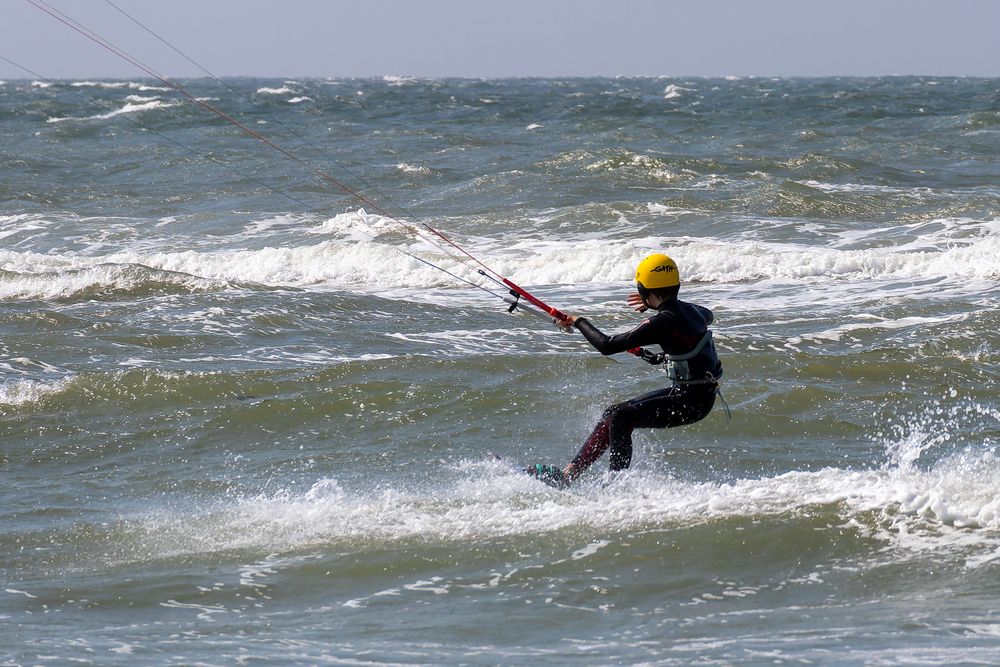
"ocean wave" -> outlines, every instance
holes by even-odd
[[[819,190],[832,193],[852,193],[857,192],[881,195],[911,195],[926,194],[932,192],[929,188],[908,188],[871,184],[845,183],[829,183],[806,179],[796,183]],[[796,180],[788,182],[794,184]]]
[[[77,81],[69,83],[73,87],[93,87],[109,89],[117,89],[129,86],[129,82],[106,82],[86,80],[84,81]]]
[[[25,221],[38,219],[38,215],[31,213],[20,213],[22,214],[6,215],[0,215],[0,225],[4,225],[8,223]]]
[[[670,169],[673,165],[672,161],[626,151],[622,152],[611,157],[594,162],[585,166],[585,170],[599,172],[621,172],[629,175],[647,178],[662,182],[670,182],[696,175],[695,172],[685,169]]]
[[[125,81],[121,82],[95,81],[86,80],[84,81],[76,81],[69,84],[74,87],[91,87],[114,90],[124,88],[146,92],[150,91],[167,92],[172,89],[160,86],[154,86],[142,83]]]
[[[664,99],[676,99],[682,97],[684,92],[689,92],[693,89],[683,87],[673,84],[668,84],[664,91]]]
[[[792,283],[827,278],[850,281],[887,280],[925,280],[930,278],[961,283],[970,280],[994,280],[1000,276],[1000,234],[963,239],[941,238],[937,248],[908,250],[891,247],[844,250],[828,247],[750,241],[708,240],[687,237],[612,241],[593,239],[555,243],[534,242],[509,244],[494,252],[502,255],[491,262],[503,274],[533,284],[575,284],[591,282],[631,281],[633,267],[652,251],[666,251],[680,264],[684,280],[725,284],[764,280],[776,280]]]
[[[395,165],[397,170],[404,173],[423,175],[431,175],[431,170],[425,166],[418,166],[405,163],[399,163]]]
[[[840,220],[862,220],[890,218],[894,221],[903,221],[924,215],[928,205],[950,204],[956,198],[953,194],[933,190],[926,187],[898,187],[869,184],[843,183],[831,183],[808,178],[796,180],[785,180],[781,182],[769,210],[770,215],[787,218],[804,218]]]
[[[339,214],[327,220],[313,232],[319,234],[328,234],[332,233],[352,235],[359,232],[365,239],[373,239],[381,234],[390,233],[396,233],[402,230],[400,223],[395,219],[380,214],[368,213],[364,208]]]
[[[35,404],[51,396],[57,395],[66,391],[72,380],[71,376],[56,380],[46,381],[31,379],[16,379],[6,378],[0,386],[0,406],[20,407]]]
[[[168,108],[179,106],[180,102],[169,103],[153,98],[152,100],[140,103],[130,102],[126,103],[123,107],[103,114],[85,117],[52,117],[47,120],[48,123],[55,123],[69,121],[101,120],[112,118],[120,115]]]
[[[462,542],[547,534],[563,530],[638,530],[661,527],[694,526],[725,519],[827,513],[831,508],[859,532],[910,549],[950,551],[955,530],[984,529],[978,533],[963,533],[964,544],[980,558],[996,549],[1000,524],[1000,467],[993,453],[982,452],[944,461],[929,471],[894,468],[863,470],[828,468],[816,471],[792,471],[769,477],[747,478],[725,483],[684,481],[651,472],[631,471],[609,481],[582,479],[571,492],[554,491],[498,462],[463,461],[443,470],[433,484],[379,491],[347,489],[335,478],[321,478],[305,491],[283,490],[172,512],[155,513],[141,518],[140,530],[155,540],[156,557],[239,549],[282,553],[315,546],[410,542]]]
[[[340,215],[319,225],[314,234],[335,234],[341,239],[294,247],[270,247],[253,250],[151,252],[130,251],[95,257],[0,251],[0,269],[9,272],[0,278],[0,300],[68,298],[93,290],[133,290],[143,283],[191,290],[216,289],[227,283],[254,283],[277,286],[323,286],[361,290],[461,286],[452,278],[421,260],[479,282],[475,270],[442,243],[414,242],[412,235],[393,219],[360,211]],[[1000,277],[1000,234],[947,240],[940,248],[906,250],[890,247],[843,250],[827,247],[775,243],[674,238],[610,241],[599,238],[555,241],[489,241],[489,247],[469,248],[502,275],[527,285],[571,285],[631,281],[633,267],[653,250],[668,251],[681,266],[684,281],[726,284],[766,280],[812,284],[821,278],[855,283],[875,280],[932,281],[934,291],[949,283],[965,288],[975,281],[994,281]]]
[[[715,171],[726,170],[724,166],[709,160],[694,158],[667,156],[653,156],[624,149],[612,149],[593,152],[582,150],[575,150],[564,153],[538,163],[543,169],[561,172],[576,167],[599,176],[605,175],[621,179],[632,186],[636,179],[647,179],[663,183],[672,183],[689,180],[700,176],[712,176],[713,180],[707,187],[717,188],[719,184]]]
[[[414,84],[420,81],[417,77],[392,75],[387,75],[382,78],[383,81],[391,86],[402,86]]]
[[[969,128],[977,129],[990,127],[1000,125],[1000,112],[994,111],[981,111],[969,115],[965,118],[964,125]]]
[[[98,262],[88,266],[83,262],[78,262],[78,267],[52,268],[52,257],[39,256],[37,262],[31,262],[30,253],[20,259],[22,264],[33,265],[33,270],[29,272],[18,272],[0,269],[0,303],[23,300],[55,300],[140,298],[147,295],[207,291],[222,288],[226,283],[192,275],[156,269],[132,263],[116,263]],[[70,259],[63,259],[62,263],[70,263]],[[48,270],[38,270],[47,264]]]
[[[265,87],[258,88],[256,91],[257,94],[276,95],[293,94],[297,92],[287,86],[283,86],[279,88]]]
[[[1000,237],[990,237],[960,246],[937,250],[901,251],[897,248],[879,248],[856,250],[842,250],[763,243],[736,243],[692,244],[679,247],[673,256],[686,268],[685,273],[688,279],[710,282],[735,282],[767,279],[794,280],[824,277],[863,280],[925,280],[929,278],[961,280],[993,280],[1000,276]]]

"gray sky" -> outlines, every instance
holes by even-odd
[[[605,0],[113,0],[119,6],[216,74],[288,77],[329,77],[403,75],[430,77],[582,76],[593,75],[805,76],[902,74],[1000,76],[1000,1],[978,0]],[[0,0],[0,54],[49,78],[115,78],[143,76],[139,71],[23,0]],[[46,0],[52,5],[167,76],[202,76],[201,72],[126,18],[104,0]],[[0,80],[32,77],[0,60]]]

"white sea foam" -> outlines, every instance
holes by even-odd
[[[45,225],[37,225],[30,223],[25,223],[15,226],[13,226],[9,229],[0,230],[0,239],[2,239],[15,234],[19,234],[22,232],[28,232],[40,229],[45,229]]]
[[[84,80],[86,81],[80,81],[72,82],[70,85],[74,87],[95,87],[109,89],[117,89],[127,87],[129,86],[129,82],[107,82]]]
[[[353,236],[353,232],[361,232],[363,239],[372,239],[381,234],[386,233],[399,232],[401,228],[400,224],[395,220],[380,214],[368,213],[363,209],[339,214],[326,221],[317,229],[314,233],[327,234],[335,233],[342,235],[347,234]]]
[[[23,220],[33,220],[38,216],[33,213],[18,213],[14,215],[0,215],[0,225],[4,225],[10,222],[20,222]]]
[[[86,80],[82,81],[72,82],[70,85],[74,87],[93,87],[105,89],[117,89],[126,88],[145,92],[150,91],[167,92],[171,90],[170,88],[158,86],[153,86],[142,83],[125,81],[121,82],[95,81]]]
[[[252,238],[267,237],[276,230],[292,227],[296,227],[303,224],[303,216],[287,214],[283,214],[272,217],[256,220],[246,225],[244,235],[248,238]],[[161,223],[169,223],[174,222],[174,219],[165,219]]]
[[[287,86],[283,86],[279,88],[264,87],[258,88],[256,92],[258,94],[278,95],[287,94],[293,94],[297,92]]]
[[[654,158],[642,154],[628,153],[622,156],[606,159],[590,164],[585,167],[588,171],[612,171],[626,169],[635,169],[647,176],[666,182],[675,180],[682,174],[665,168],[663,164]]]
[[[798,182],[806,186],[824,191],[833,193],[850,192],[860,192],[878,194],[903,194],[910,195],[918,193],[922,193],[927,194],[933,191],[928,188],[905,188],[871,184],[841,183],[829,183],[812,180],[803,180]]]
[[[909,284],[911,292],[976,291],[1000,278],[1000,235],[970,236],[933,250],[903,251],[892,247],[857,250],[746,241],[705,241],[687,238],[608,241],[601,238],[552,241],[524,240],[513,242],[477,240],[466,245],[503,275],[526,285],[577,285],[631,281],[630,269],[651,251],[666,248],[684,268],[685,280],[721,284],[761,281],[807,287],[825,279],[824,290],[861,287],[877,291],[877,281]],[[103,265],[139,265],[219,281],[259,283],[286,286],[310,286],[374,290],[461,286],[448,275],[398,251],[404,249],[459,275],[476,278],[456,257],[445,255],[445,244],[414,243],[412,235],[390,218],[360,211],[338,215],[319,226],[313,233],[338,237],[315,244],[242,250],[190,250],[169,252],[127,251],[91,257],[81,255],[0,251],[0,269],[21,274],[0,278],[0,299],[59,297],[59,290],[75,291],[84,288],[87,280],[98,282],[108,279],[107,269],[94,270]]]
[[[186,251],[163,253],[125,252],[85,259],[74,255],[58,256],[0,251],[0,267],[16,275],[0,277],[0,300],[49,299],[71,296],[94,286],[127,289],[139,287],[146,280],[160,280],[164,277],[126,270],[132,265],[171,272],[177,276],[173,281],[195,289],[213,289],[230,282],[247,282],[285,286],[318,285],[381,289],[404,286],[443,286],[452,284],[446,275],[385,245],[362,241],[348,244],[329,242],[294,248],[267,248],[259,250],[232,250],[208,252]],[[383,267],[391,264],[395,269],[388,273]]]
[[[154,99],[141,103],[128,103],[122,108],[100,115],[95,116],[94,118],[103,119],[110,118],[118,115],[137,112],[171,107],[177,105],[165,103]]]
[[[666,214],[677,215],[698,213],[692,210],[683,208],[678,208],[658,203],[653,202],[647,204],[646,208],[649,213],[658,214]]]
[[[683,87],[673,84],[668,84],[664,91],[664,99],[676,99],[682,97],[684,92],[688,92],[693,89]]]
[[[448,471],[440,469],[441,478],[426,486],[380,490],[348,490],[332,478],[321,479],[305,492],[272,492],[178,513],[157,513],[142,520],[166,554],[242,549],[276,553],[324,544],[385,543],[414,540],[438,542],[468,541],[550,533],[569,528],[618,531],[653,526],[698,525],[724,518],[795,515],[833,507],[861,532],[882,539],[909,550],[950,550],[960,545],[977,565],[1000,544],[1000,465],[991,451],[948,459],[926,472],[904,467],[863,470],[831,468],[815,471],[793,471],[771,477],[749,478],[724,483],[683,481],[648,472],[631,471],[604,485],[597,478],[580,482],[570,493],[550,490],[528,477],[491,462],[458,463],[449,482]],[[581,558],[593,553],[598,547],[578,552]]]
[[[388,75],[383,77],[383,81],[392,86],[400,86],[412,84],[417,82],[420,80],[416,77],[408,76]]]
[[[77,120],[76,121],[108,119],[120,115],[153,110],[158,109],[163,109],[178,106],[179,103],[167,103],[154,98],[150,101],[139,103],[128,102],[121,108],[102,114],[85,117],[57,117],[49,118],[46,122],[53,123]]]
[[[293,104],[297,104],[309,101],[312,101],[312,98],[305,96],[296,96],[288,100],[288,103]]]
[[[428,175],[432,172],[428,167],[413,165],[405,163],[399,163],[395,166],[397,170],[403,173],[409,173],[423,175]]]
[[[1000,276],[1000,237],[983,237],[964,244],[931,251],[901,252],[899,248],[878,248],[858,250],[841,250],[826,248],[763,243],[715,243],[683,245],[671,254],[686,267],[685,273],[690,279],[714,282],[726,282],[768,279],[796,280],[823,277],[852,278],[858,280],[924,280],[931,276],[944,279],[993,280]]]
[[[31,81],[31,86],[35,88],[44,89],[51,87],[52,83],[48,82],[40,81]]]
[[[968,319],[970,314],[963,313],[933,317],[904,317],[892,320],[872,315],[861,316],[858,321],[850,322],[829,329],[787,338],[787,343],[794,346],[799,344],[803,341],[839,341],[846,335],[860,331],[881,330],[889,331],[893,330],[927,326],[933,324],[958,323]]]
[[[27,598],[33,599],[37,599],[38,596],[32,594],[26,591],[21,590],[12,588],[8,588],[3,590],[8,594],[21,595]]]
[[[953,243],[932,251],[901,252],[891,247],[860,250],[842,250],[821,247],[746,241],[706,241],[684,238],[644,239],[640,241],[612,241],[594,239],[558,244],[521,243],[505,246],[501,259],[495,259],[505,275],[509,272],[532,284],[569,284],[631,280],[629,269],[651,251],[666,248],[683,267],[686,280],[725,284],[761,280],[773,280],[789,283],[807,283],[822,278],[861,282],[874,280],[923,281],[930,276],[962,286],[969,281],[992,281],[1000,277],[1000,236],[969,237],[962,245]]]
[[[73,378],[66,377],[61,379],[50,381],[43,381],[31,379],[6,379],[0,386],[0,406],[4,405],[17,407],[36,403],[46,398],[64,392]]]
[[[95,260],[86,260],[74,262],[69,259],[26,253],[12,263],[4,262],[7,267],[21,263],[33,266],[31,271],[13,269],[13,275],[0,276],[0,302],[32,299],[51,300],[71,297],[95,288],[110,289],[136,289],[151,281],[171,282],[193,290],[218,289],[226,284],[192,274],[154,274],[132,262],[110,262]],[[0,262],[4,261],[2,256],[11,253],[0,253]]]

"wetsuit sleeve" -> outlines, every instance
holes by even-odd
[[[713,312],[709,309],[701,306],[696,306],[704,318],[706,325],[710,326],[714,321],[714,316]]]
[[[651,325],[652,318],[644,321],[633,329],[627,332],[610,336],[602,332],[585,318],[578,318],[575,323],[576,327],[593,346],[603,355],[615,354],[639,346],[655,344],[658,340],[657,327]]]

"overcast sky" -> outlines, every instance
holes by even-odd
[[[1000,2],[986,0],[599,0],[113,0],[116,4],[215,74],[287,77],[332,77],[402,75],[426,77],[475,77],[624,75],[679,76],[805,76],[902,74],[1000,76]],[[142,76],[136,69],[23,0],[0,0],[0,54],[49,78],[114,78]],[[203,76],[200,71],[119,13],[107,0],[46,0],[52,5],[167,76]],[[0,80],[33,77],[0,60]]]

